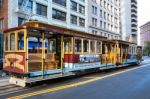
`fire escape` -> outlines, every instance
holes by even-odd
[[[27,20],[28,22],[33,15],[32,11],[33,3],[31,0],[18,0],[18,6],[16,10],[17,13],[21,15],[25,20],[26,18],[26,22]]]

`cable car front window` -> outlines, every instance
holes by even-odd
[[[5,34],[5,49],[7,52],[8,48],[8,34]]]
[[[18,50],[24,50],[24,32],[18,32]]]
[[[10,35],[10,50],[15,50],[15,35],[16,34],[12,33]]]

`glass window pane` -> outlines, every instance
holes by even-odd
[[[90,44],[90,48],[91,52],[95,52],[95,41],[91,41]]]
[[[84,40],[83,43],[83,51],[85,52],[89,52],[89,41],[88,40]]]
[[[12,33],[10,35],[10,50],[15,50],[15,35],[16,34]]]
[[[97,53],[101,53],[101,42],[97,42]]]
[[[71,44],[72,46],[71,39],[71,38],[65,38],[64,41],[64,51],[67,52],[71,52],[72,51],[72,47]]]
[[[81,48],[82,46],[81,47],[81,43],[82,45],[81,40],[77,39],[75,41],[75,52],[81,52]]]
[[[52,18],[55,19],[63,21],[66,21],[66,13],[59,10],[53,9],[52,12]]]
[[[24,32],[18,32],[18,50],[24,50]]]
[[[38,15],[47,16],[47,6],[37,3],[36,6],[36,12]]]
[[[66,0],[54,0],[52,1],[60,5],[65,6],[66,6]]]
[[[5,49],[7,52],[8,48],[8,34],[5,34]]]
[[[54,40],[50,40],[49,43],[49,52],[56,52],[56,41]]]

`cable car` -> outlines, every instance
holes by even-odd
[[[4,71],[10,74],[10,83],[16,84],[24,87],[28,83],[47,80],[47,79],[51,79],[56,78],[68,76],[75,75],[80,72],[94,69],[99,70],[111,68],[115,68],[130,65],[139,62],[141,59],[141,50],[139,46],[138,50],[138,54],[139,58],[131,59],[131,55],[137,57],[136,49],[137,47],[136,45],[131,43],[119,40],[109,40],[105,37],[91,34],[63,27],[56,26],[36,21],[29,21],[18,27],[9,29],[5,31],[4,36]]]

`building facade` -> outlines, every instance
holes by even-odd
[[[121,21],[120,18],[120,0],[88,0],[88,29],[89,32],[95,34],[105,36],[111,39],[119,39],[121,38],[120,21]]]
[[[143,46],[145,46],[147,41],[150,41],[150,22],[147,22],[147,23],[141,26],[140,29],[140,42],[141,46],[145,47]]]
[[[122,28],[122,39],[128,41],[135,43],[137,43],[137,37],[138,30],[138,26],[137,22],[138,24],[137,16],[138,18],[137,13],[138,13],[137,10],[137,0],[122,0],[121,5],[121,20],[122,26],[121,24]]]
[[[8,27],[8,0],[0,0],[0,59],[3,58],[3,40],[4,42],[3,37],[3,33],[4,29],[7,29]]]
[[[1,31],[5,29],[15,27],[19,25],[20,25],[26,21],[33,20],[37,20],[50,24],[77,30],[91,33],[103,36],[105,36],[111,39],[119,39],[124,38],[122,39],[127,40],[127,38],[132,38],[132,41],[136,42],[137,40],[137,2],[134,0],[0,0],[2,8],[0,16],[0,21]],[[126,1],[130,1],[131,2],[126,2]]]
[[[82,31],[86,31],[86,27],[87,28],[85,24],[87,24],[86,20],[86,16],[87,16],[85,12],[87,8],[86,4],[86,0],[9,0],[9,12],[8,17],[9,17],[8,21],[9,21],[8,27],[12,27],[17,26],[21,24],[26,21],[28,21],[32,19],[36,19],[36,20],[50,24],[59,26],[64,27],[71,29],[76,29]],[[12,2],[14,3],[11,3]]]
[[[7,29],[8,27],[8,0],[0,0],[0,34],[2,34],[4,29]]]

